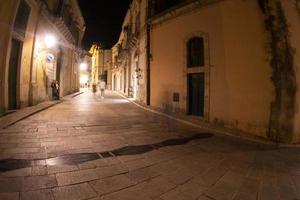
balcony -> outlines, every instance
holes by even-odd
[[[56,9],[50,9],[48,5],[44,7],[43,11],[52,22],[57,28],[59,32],[63,34],[66,39],[77,46],[79,42],[79,29],[77,23],[72,17],[71,9],[72,9],[70,5],[63,3],[56,7]]]

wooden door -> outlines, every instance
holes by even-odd
[[[188,74],[188,114],[198,116],[204,117],[204,108],[205,88],[205,77],[204,73],[191,73],[193,74]]]
[[[23,44],[19,41],[14,39],[12,39],[11,50],[9,63],[8,82],[8,108],[9,110],[13,110],[17,109],[18,106],[17,103],[18,75],[19,66],[20,62],[20,56],[22,45]]]

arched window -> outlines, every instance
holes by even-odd
[[[199,37],[194,37],[189,40],[187,44],[187,67],[195,67],[204,66],[204,42],[203,38]]]

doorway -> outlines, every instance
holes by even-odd
[[[124,82],[123,86],[124,84],[123,91],[125,93],[126,93],[127,81],[127,68],[125,68],[124,71]]]
[[[117,79],[116,74],[114,74],[113,79],[113,90],[116,91],[117,89]]]
[[[62,50],[63,49],[59,48],[59,51],[57,55],[57,59],[56,70],[56,79],[59,83],[60,85],[60,76],[61,70],[62,60],[63,52],[62,54]]]
[[[18,74],[20,61],[20,57],[22,46],[22,42],[18,41],[19,40],[12,39],[10,57],[9,63],[8,78],[8,110],[14,110],[18,108],[17,101],[18,79]]]
[[[190,73],[192,74],[188,74],[188,114],[191,115],[199,116],[204,117],[204,108],[205,88],[205,74],[203,73]]]

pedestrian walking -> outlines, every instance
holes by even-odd
[[[100,92],[101,98],[104,98],[105,90],[106,86],[106,82],[103,80],[100,81],[100,87],[99,85],[100,89]]]

